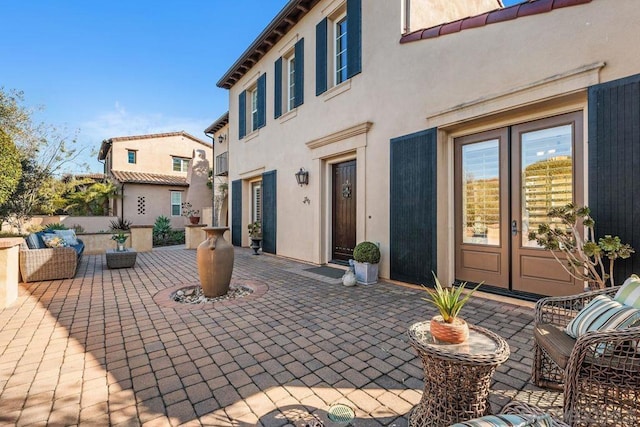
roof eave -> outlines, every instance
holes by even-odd
[[[298,23],[319,0],[290,0],[262,32],[258,36],[254,41],[241,55],[216,84],[220,88],[229,89],[257,62],[294,26]],[[295,12],[295,16],[291,16]]]
[[[228,110],[227,112],[226,112],[222,115],[208,127],[204,130],[205,135],[212,135],[216,132],[223,128],[224,126],[228,124],[229,114]]]

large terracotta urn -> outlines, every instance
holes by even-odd
[[[228,292],[234,263],[234,249],[232,245],[224,239],[223,234],[230,228],[226,227],[206,227],[202,229],[207,233],[206,239],[197,247],[197,261],[199,276],[204,295],[209,298],[221,296]]]

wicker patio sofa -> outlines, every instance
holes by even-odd
[[[577,313],[598,295],[614,296],[621,287],[617,286],[568,297],[550,297],[539,300],[535,307],[533,381],[537,386],[564,390],[564,421],[573,426],[637,426],[640,418],[640,326],[617,330],[588,332],[574,339],[565,333],[564,329]]]
[[[60,279],[73,278],[76,272],[77,266],[81,259],[84,248],[84,243],[78,238],[79,244],[71,247],[45,248],[43,243],[38,247],[33,249],[28,246],[26,241],[20,245],[19,256],[19,265],[22,281],[29,282]]]
[[[520,401],[510,401],[497,416],[490,415],[478,418],[452,425],[451,427],[475,427],[502,426],[524,425],[534,427],[569,427],[568,425],[546,413],[537,407]],[[512,414],[522,418],[509,418]]]

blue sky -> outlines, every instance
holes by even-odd
[[[287,2],[283,0],[165,0],[120,0],[104,1],[70,0],[55,2],[47,0],[0,0],[2,23],[0,30],[0,87],[24,91],[27,107],[43,106],[45,110],[34,115],[36,119],[66,130],[66,134],[71,135],[78,131],[78,146],[86,147],[83,160],[89,162],[91,171],[102,172],[102,166],[89,152],[97,149],[103,139],[118,136],[184,130],[204,140],[203,130],[228,109],[228,91],[216,87],[216,82]],[[506,5],[521,2],[511,0]]]

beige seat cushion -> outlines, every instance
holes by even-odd
[[[563,369],[566,367],[573,348],[575,344],[576,340],[568,335],[562,330],[550,324],[539,324],[534,327],[534,337],[537,342],[554,361]]]

